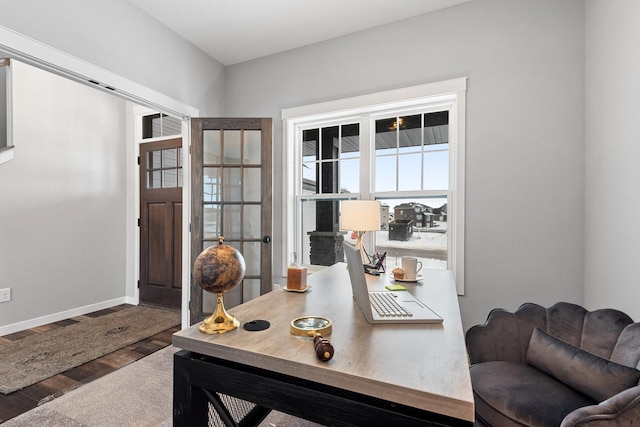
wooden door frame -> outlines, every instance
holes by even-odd
[[[165,138],[158,138],[142,140],[142,131],[141,116],[164,111],[133,104],[129,104],[127,115],[133,121],[129,126],[134,132],[127,132],[128,145],[132,148],[131,155],[126,157],[130,167],[132,182],[131,214],[127,220],[127,233],[133,240],[133,244],[126,247],[131,250],[132,265],[126,269],[130,272],[127,276],[132,278],[127,293],[132,292],[134,296],[128,296],[126,302],[135,305],[140,303],[139,289],[137,285],[140,275],[140,251],[141,247],[139,227],[137,225],[137,221],[141,214],[140,209],[140,183],[137,159],[140,155],[140,144],[165,139],[169,139],[181,137],[183,142],[183,178],[182,198],[183,210],[182,233],[182,279],[183,285],[181,307],[181,327],[189,327],[189,309],[190,287],[184,284],[190,283],[191,268],[183,268],[191,262],[190,258],[191,236],[189,227],[190,221],[190,194],[191,182],[188,178],[191,172],[191,155],[190,151],[191,141],[190,126],[191,128],[191,118],[198,118],[197,110],[191,117],[182,116],[182,135],[175,135]]]

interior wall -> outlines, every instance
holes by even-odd
[[[511,310],[528,301],[548,305],[561,300],[584,303],[584,0],[554,1],[477,0],[444,10],[276,55],[232,66],[227,71],[228,115],[274,116],[274,219],[283,216],[283,178],[281,109],[464,76],[468,77],[466,139],[467,147],[465,296],[459,299],[465,327],[484,322],[491,307],[500,307]],[[282,224],[275,222],[274,227],[274,281],[282,281]]]
[[[586,0],[586,201],[585,304],[590,308],[612,307],[620,309],[640,322],[640,272],[637,267],[640,256],[640,196],[636,188],[640,182],[640,145],[638,141],[640,126],[638,103],[640,96],[640,57],[637,46],[640,35],[640,2],[633,0],[608,1],[604,0]]]
[[[223,116],[225,67],[141,11],[127,0],[102,0],[87,2],[80,0],[62,0],[54,4],[46,0],[27,0],[19,2],[0,0],[0,25],[43,44],[52,47],[138,84],[142,87],[172,98],[198,110],[201,116]],[[119,257],[108,259],[112,266],[111,272],[127,269],[126,278],[121,277],[117,286],[125,286],[125,278],[129,284],[118,292],[118,299],[130,297],[132,272],[137,270],[131,244],[127,243],[120,247]],[[0,328],[9,321],[13,322],[25,318],[37,323],[30,310],[20,313],[20,309],[5,311],[9,306],[5,303],[0,306]],[[74,308],[84,307],[86,290],[76,293],[72,286],[65,290],[65,297]],[[127,179],[128,205],[127,212],[131,212],[132,196],[135,186],[135,177],[122,174],[121,179]],[[6,217],[21,214],[19,204],[3,204],[0,209],[6,209]],[[105,264],[96,264],[95,268],[84,267],[85,276],[92,277],[101,274]],[[95,243],[92,234],[86,234],[83,241],[78,234],[74,240],[77,245],[89,246]],[[119,231],[127,233],[131,241],[131,233],[137,233],[137,228],[131,225],[132,217]],[[45,235],[57,232],[46,227],[57,228],[55,221],[40,223]],[[58,313],[58,306],[54,304],[48,309],[47,316]],[[75,120],[65,118],[60,123],[69,126],[75,126]],[[119,170],[123,164],[120,158],[118,163],[110,167]],[[130,150],[126,159],[130,165],[133,160]],[[0,288],[5,286],[4,276],[0,275]],[[96,299],[102,298],[102,291],[97,291]],[[15,148],[15,156],[23,149]],[[17,302],[11,301],[12,307],[17,307]],[[0,267],[4,266],[4,260],[0,259]],[[30,231],[17,229],[16,233]]]
[[[222,114],[224,103],[224,89],[225,67],[142,11],[127,0],[59,0],[54,2],[47,0],[0,0],[0,25],[131,80],[200,110],[202,116],[214,116]]]
[[[631,43],[638,38],[638,4],[632,0],[586,0],[586,83],[584,4],[582,0],[514,2],[507,0],[479,0],[428,15],[230,67],[227,80],[229,95],[225,104],[225,68],[166,29],[125,0],[103,0],[102,5],[80,0],[63,0],[54,4],[46,0],[0,1],[0,24],[123,76],[200,109],[204,116],[230,115],[275,117],[274,190],[275,219],[281,212],[283,189],[280,109],[462,76],[469,77],[467,112],[467,188],[466,295],[460,299],[465,326],[481,322],[491,307],[513,309],[526,300],[546,304],[561,300],[575,301],[593,308],[605,305],[620,308],[640,319],[633,301],[637,300],[638,214],[640,202],[628,185],[637,181],[637,147],[631,140],[638,130],[631,103],[638,98],[638,58]],[[12,253],[30,253],[24,247],[52,249],[51,238],[57,231],[41,226],[37,236],[1,252],[0,284],[15,279],[16,269],[6,269],[4,259],[14,260]],[[41,204],[24,199],[11,214],[7,214],[6,194],[16,195],[21,185],[6,187],[8,171],[15,169],[18,159],[0,166],[2,240],[20,230],[5,230],[8,215],[14,223],[25,208]],[[274,224],[274,263],[277,270],[282,263],[282,225]],[[36,150],[33,146],[16,149],[16,156],[29,152],[36,164],[43,162],[34,152],[49,153],[46,144]],[[15,301],[0,305],[0,326],[18,308]],[[103,273],[101,262],[86,275]],[[26,177],[26,187],[36,187],[35,178]],[[48,292],[38,298],[65,299]],[[37,221],[37,209],[25,216]],[[614,218],[603,230],[603,218]],[[20,219],[27,231],[34,225]],[[75,244],[88,246],[89,238]],[[35,274],[24,268],[23,277]],[[584,111],[584,87],[588,104]]]
[[[15,153],[13,160],[0,166],[0,285],[11,288],[12,301],[0,303],[0,327],[125,297],[125,248],[126,182],[125,101],[116,97],[20,63],[13,60],[13,106]]]

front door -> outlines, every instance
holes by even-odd
[[[180,309],[181,305],[182,282],[181,278],[182,270],[182,184],[183,180],[182,169],[182,138],[140,144],[140,209],[141,213],[140,224],[140,303]]]
[[[191,156],[192,160],[191,183],[191,267],[198,256],[207,247],[217,244],[220,236],[224,237],[224,242],[240,251],[245,260],[246,270],[243,282],[224,296],[225,307],[230,308],[270,291],[272,286],[271,269],[272,188],[272,118],[253,118],[223,119],[201,118],[191,120]],[[204,314],[215,310],[216,296],[205,292],[192,281],[190,291],[190,320],[192,324],[203,319]]]

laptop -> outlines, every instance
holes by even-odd
[[[343,242],[354,299],[369,323],[373,324],[386,323],[433,323],[438,324],[443,322],[442,318],[425,304],[407,291],[394,292],[390,291],[368,291],[364,269],[359,250],[347,242]],[[400,306],[400,311],[396,313],[381,314],[375,307],[376,304],[382,305],[374,300],[380,297],[390,298]]]

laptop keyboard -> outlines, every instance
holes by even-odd
[[[413,316],[411,312],[400,305],[392,294],[388,292],[369,292],[370,299],[370,303],[380,316],[389,317],[394,317],[398,316],[403,317],[408,317]]]

